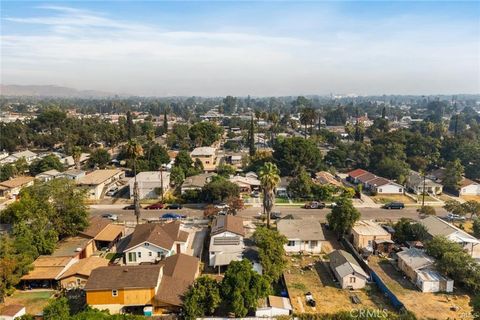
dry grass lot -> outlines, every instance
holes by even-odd
[[[375,196],[371,196],[372,199],[375,203],[380,204],[385,204],[391,202],[402,202],[406,204],[412,204],[416,203],[413,199],[404,195],[377,195]]]
[[[462,199],[466,201],[472,200],[480,202],[480,196],[476,196],[472,195],[471,196],[465,195],[460,197],[462,198]]]
[[[403,274],[387,261],[382,261],[377,257],[372,256],[369,260],[369,266],[379,275],[389,288],[399,299],[405,306],[409,310],[416,314],[419,319],[458,319],[467,314],[471,314],[471,309],[469,305],[470,297],[461,293],[456,289],[456,294],[432,293],[423,293],[417,290],[411,282],[404,278]],[[459,310],[455,311],[451,310],[452,306],[457,306]]]
[[[368,286],[363,290],[350,291],[338,288],[333,280],[333,276],[330,271],[326,262],[322,262],[319,257],[297,257],[289,257],[289,265],[285,277],[294,310],[294,312],[323,313],[327,314],[334,313],[341,311],[348,311],[354,308],[359,309],[391,309],[388,303],[378,291],[375,286]],[[306,305],[305,293],[309,291],[312,293],[317,303],[315,308]],[[353,294],[357,295],[362,304],[353,304],[350,297]],[[310,270],[307,268],[301,268],[313,262],[315,263],[315,267]]]
[[[26,312],[33,315],[40,313],[48,302],[51,297],[54,293],[54,290],[28,291],[21,291],[17,290],[9,297],[5,298],[5,304],[18,304],[22,305],[26,307]]]

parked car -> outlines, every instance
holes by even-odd
[[[260,196],[260,192],[258,191],[255,191],[251,192],[250,196],[254,198],[259,198]]]
[[[229,207],[229,205],[225,203],[221,203],[214,205],[215,208],[220,209],[228,209]]]
[[[133,204],[129,204],[131,205],[128,205],[124,207],[123,206],[123,210],[133,210],[135,209],[135,205]]]
[[[106,213],[108,214],[102,214],[102,216],[100,217],[105,218],[113,221],[117,221],[118,220],[118,216],[114,214]]]
[[[117,188],[116,186],[112,188],[108,191],[107,191],[106,195],[111,197],[115,195],[118,191],[118,186]]]
[[[401,209],[405,208],[405,207],[404,203],[400,202],[391,202],[384,205],[383,208],[388,209]]]
[[[309,209],[322,209],[326,207],[325,203],[316,201],[312,201],[307,203],[304,205],[304,208]]]
[[[184,219],[187,217],[184,215],[182,215],[174,213],[166,213],[161,216],[162,219],[176,219],[174,220],[180,219]]]
[[[182,209],[182,206],[179,204],[169,204],[167,205],[163,208],[168,209],[174,210],[178,209]]]
[[[159,202],[152,204],[146,207],[145,208],[145,209],[150,210],[154,210],[163,209],[164,205],[163,203]]]
[[[450,220],[454,220],[465,221],[466,219],[465,217],[457,214],[449,213],[447,215],[447,219]]]
[[[306,301],[307,305],[312,306],[310,307],[314,307],[316,306],[316,302],[311,293],[312,292],[307,292],[305,296],[306,296]]]

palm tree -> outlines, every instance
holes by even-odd
[[[141,145],[138,141],[132,139],[128,141],[127,148],[127,153],[130,157],[133,162],[134,178],[134,199],[135,213],[137,224],[139,223],[140,215],[140,208],[138,194],[138,185],[136,177],[136,161],[139,157],[143,155],[143,149]]]
[[[80,168],[80,162],[82,151],[81,147],[78,146],[74,146],[72,152],[72,157],[74,161],[76,169],[79,170]]]
[[[259,177],[263,193],[263,202],[264,210],[267,216],[267,227],[271,226],[270,225],[270,217],[271,211],[273,207],[275,199],[275,188],[280,182],[279,170],[276,165],[270,162],[266,162],[260,170],[259,173]]]
[[[317,114],[314,108],[310,107],[305,107],[301,109],[300,120],[300,121],[305,127],[305,131],[304,136],[306,140],[307,136],[307,125],[311,126],[310,134],[312,134],[312,126],[316,121],[318,115]]]

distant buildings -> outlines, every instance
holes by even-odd
[[[22,188],[29,187],[27,186],[32,186],[34,183],[34,177],[25,176],[22,176],[14,178],[1,182],[0,183],[0,197],[11,198],[17,198]]]

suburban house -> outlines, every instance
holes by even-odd
[[[244,239],[245,233],[243,223],[243,219],[239,217],[230,215],[221,215],[216,217],[213,221],[211,229],[211,234],[209,250],[209,265],[215,267],[219,267],[227,265],[232,261],[238,261],[242,259],[244,248]]]
[[[367,273],[363,269],[351,254],[343,250],[335,250],[329,254],[329,264],[331,269],[339,283],[342,289],[359,289],[364,288],[369,277]]]
[[[67,269],[64,273],[59,276],[60,284],[62,288],[70,289],[73,288],[83,288],[85,285],[92,271],[93,270],[100,267],[108,266],[109,261],[104,258],[94,256],[90,256],[90,257],[80,260]]]
[[[17,198],[22,188],[30,186],[34,184],[35,177],[24,176],[20,176],[20,177],[13,178],[2,182],[0,182],[0,195],[1,197],[10,198]]]
[[[86,175],[77,181],[77,184],[82,187],[87,189],[89,198],[97,200],[102,198],[104,194],[111,184],[120,179],[124,176],[124,172],[122,170],[114,169],[106,169],[102,170],[96,170],[91,173]]]
[[[47,256],[39,256],[33,263],[33,269],[27,274],[21,277],[23,287],[34,288],[51,288],[58,287],[60,276],[75,263],[79,260],[73,257],[65,257],[67,256],[59,257]]]
[[[459,195],[462,196],[480,196],[480,184],[476,182],[466,178],[463,178],[461,182],[460,181]]]
[[[6,305],[1,308],[0,309],[0,320],[11,320],[18,319],[24,315],[26,314],[26,309],[23,305],[15,304],[8,304],[10,305]]]
[[[23,158],[25,159],[28,164],[29,164],[38,157],[37,154],[29,150],[24,150],[26,151],[17,152],[10,155],[4,158],[0,161],[0,164],[6,164],[15,162]]]
[[[364,249],[372,253],[374,249],[374,242],[377,241],[377,243],[381,240],[387,240],[391,241],[391,234],[386,231],[382,226],[373,221],[367,220],[363,220],[356,222],[352,228],[351,233],[354,247],[358,250]]]
[[[260,188],[261,183],[257,178],[251,177],[246,177],[238,175],[237,175],[230,178],[230,182],[234,183],[239,186],[241,192],[250,192],[254,190],[259,190]]]
[[[68,168],[74,168],[76,164],[74,159],[73,156],[69,156],[65,157],[59,157],[62,164]],[[81,153],[79,160],[79,164],[81,165],[87,162],[90,157],[90,154],[88,153]]]
[[[453,280],[450,279],[443,276],[434,269],[434,264],[435,260],[429,256],[422,250],[414,248],[411,248],[397,253],[398,259],[398,268],[403,271],[410,280],[423,292],[453,292]]]
[[[45,171],[36,175],[35,178],[36,179],[43,182],[47,182],[52,180],[58,177],[58,176],[62,173],[54,169],[51,170]]]
[[[293,309],[289,298],[286,297],[274,296],[271,295],[266,298],[268,299],[263,299],[259,306],[256,310],[255,315],[256,318],[263,317],[273,318],[275,317],[285,315],[283,316],[287,316],[291,314]]]
[[[321,185],[328,185],[336,187],[342,187],[343,185],[341,182],[336,179],[335,178],[330,172],[324,171],[320,171],[315,174],[315,182]]]
[[[183,195],[186,191],[191,190],[201,190],[205,185],[206,184],[211,181],[212,177],[217,175],[214,173],[203,173],[198,175],[187,177],[184,181],[181,187],[181,192]]]
[[[441,194],[443,190],[443,186],[440,184],[426,177],[424,182],[424,177],[419,173],[415,171],[411,170],[407,178],[406,187],[412,192],[418,195],[425,193],[437,195]],[[424,189],[424,184],[425,186],[425,192]]]
[[[284,245],[286,253],[308,253],[317,254],[321,253],[322,243],[325,239],[320,222],[315,220],[291,219],[283,219],[277,222],[277,230],[288,239],[288,243]]]
[[[374,174],[362,169],[357,169],[352,171],[347,174],[347,180],[355,184],[362,184],[366,190],[369,190],[374,193],[381,194],[404,194],[404,187],[390,180],[383,178],[384,177],[379,177]]]
[[[117,244],[124,234],[124,227],[121,225],[113,224],[110,220],[96,216],[90,218],[89,227],[80,233],[79,236],[89,239],[93,239],[93,249],[94,251],[106,249],[110,251],[115,251],[116,244]]]
[[[148,198],[153,199],[158,198],[162,193],[164,194],[169,189],[170,181],[170,172],[164,171],[149,171],[145,172],[141,172],[137,174],[136,178],[138,186],[138,194],[140,199]],[[133,199],[134,193],[134,184],[135,180],[133,177],[129,182],[130,198]]]
[[[74,169],[70,169],[63,172],[59,175],[59,178],[64,178],[76,181],[78,181],[85,176],[86,172],[82,170]]]
[[[217,149],[213,147],[198,147],[193,150],[190,155],[192,159],[199,159],[202,163],[205,171],[210,172],[215,170],[216,168],[217,161],[217,157],[216,153]]]
[[[181,297],[199,274],[199,259],[183,254],[178,254],[169,257],[157,264],[149,265],[125,266],[115,266],[101,267],[93,270],[85,287],[87,305],[101,310],[108,309],[112,314],[127,312],[131,310],[143,310],[143,314],[147,316],[178,311],[182,303]]]
[[[126,265],[134,265],[144,263],[155,263],[171,255],[186,252],[190,236],[190,233],[183,229],[179,221],[168,222],[163,224],[157,223],[150,223],[137,225],[133,233],[129,237],[128,243],[123,251]]]
[[[430,237],[443,236],[450,240],[459,244],[463,247],[466,252],[476,259],[480,259],[480,240],[451,224],[446,221],[435,216],[429,216],[419,221],[421,224],[425,226]]]
[[[240,169],[242,166],[242,155],[238,154],[232,154],[234,155],[229,155],[225,156],[225,159],[226,163],[231,165],[238,169]]]

